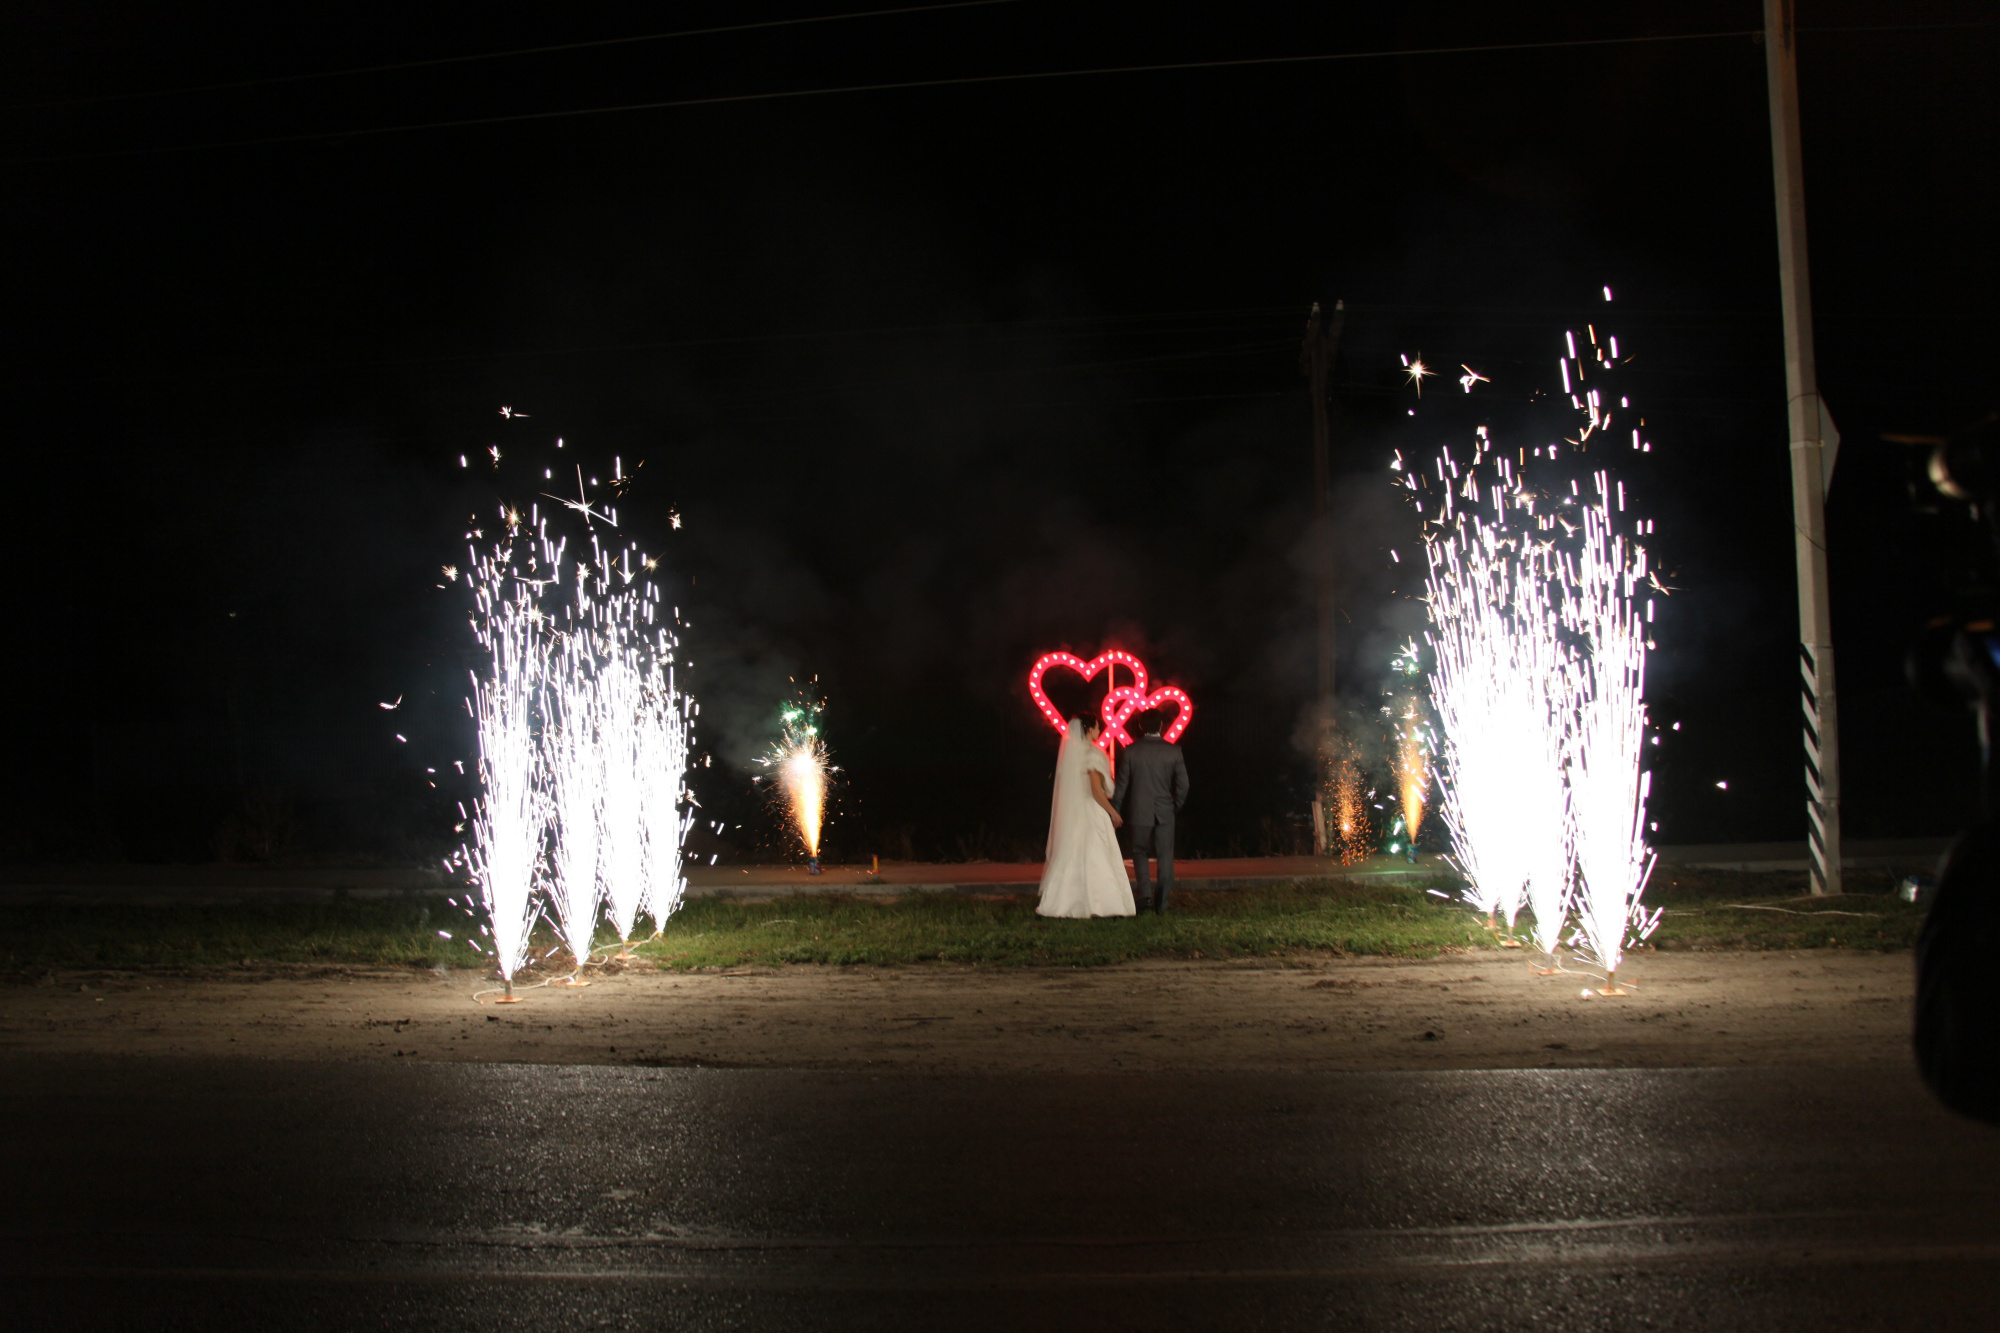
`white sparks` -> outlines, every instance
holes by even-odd
[[[484,793],[473,819],[474,838],[464,852],[491,927],[495,960],[502,978],[509,981],[526,960],[548,817],[547,797],[540,779],[539,749],[534,730],[547,668],[548,642],[539,617],[530,614],[535,586],[514,576],[515,547],[508,541],[474,566],[475,633],[489,660],[485,677],[474,675],[471,705],[479,738],[478,774]]]
[[[1419,398],[1422,394],[1423,380],[1437,374],[1423,362],[1420,353],[1414,358],[1405,357],[1404,362],[1407,377],[1415,385]]]
[[[1525,902],[1533,902],[1538,938],[1551,943],[1563,919],[1571,852],[1562,764],[1568,657],[1549,598],[1550,562],[1546,551],[1464,513],[1452,520],[1448,531],[1429,543],[1430,569],[1427,585],[1437,665],[1431,680],[1431,698],[1439,719],[1445,765],[1443,817],[1473,902],[1493,918],[1504,917],[1510,928]]]
[[[1588,650],[1576,663],[1577,713],[1569,754],[1577,859],[1577,948],[1614,978],[1628,943],[1645,940],[1661,916],[1644,908],[1639,900],[1656,861],[1644,833],[1651,774],[1641,768],[1647,721],[1643,695],[1648,642],[1633,597],[1645,574],[1645,552],[1617,534],[1606,498],[1606,477],[1598,474],[1599,503],[1583,510],[1583,542],[1565,562],[1569,591],[1564,620]]]
[[[1643,687],[1654,603],[1639,590],[1667,591],[1630,535],[1652,533],[1651,519],[1621,529],[1627,501],[1623,481],[1599,471],[1587,500],[1574,476],[1562,503],[1576,520],[1537,518],[1529,532],[1507,526],[1510,511],[1533,512],[1549,486],[1528,487],[1526,449],[1500,452],[1482,428],[1467,464],[1441,452],[1435,472],[1444,481],[1442,513],[1429,521],[1427,590],[1436,662],[1430,691],[1440,724],[1442,812],[1472,903],[1510,926],[1524,903],[1533,912],[1536,944],[1551,955],[1565,943],[1615,982],[1625,949],[1649,936],[1661,916],[1639,902],[1655,861],[1646,839],[1650,776],[1640,764],[1648,739]],[[1559,362],[1565,392],[1593,430],[1601,413],[1598,393],[1575,396],[1568,357]]]
[[[662,921],[682,899],[681,845],[693,808],[684,781],[693,704],[675,685],[672,663],[677,645],[670,632],[648,628],[654,591],[631,566],[655,567],[633,550],[607,554],[594,539],[587,558],[572,558],[539,517],[524,532],[518,511],[506,510],[507,527],[491,552],[475,556],[467,581],[475,591],[472,625],[490,660],[484,677],[475,674],[469,706],[479,733],[478,775],[486,792],[472,819],[473,845],[462,850],[493,928],[494,955],[506,980],[525,962],[539,893],[577,968],[589,962],[602,901],[621,940],[628,941],[640,912]],[[565,501],[587,521],[607,516]]]
[[[578,499],[570,500],[547,492],[541,493],[547,498],[554,499],[566,508],[583,516],[587,529],[593,519],[603,521],[614,528],[618,526],[615,517],[615,511],[593,509],[590,504],[580,464],[577,468]]]

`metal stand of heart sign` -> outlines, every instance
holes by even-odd
[[[1172,743],[1184,733],[1194,708],[1188,695],[1178,687],[1168,686],[1148,691],[1149,677],[1143,661],[1123,650],[1106,650],[1088,662],[1068,652],[1050,652],[1037,659],[1028,676],[1029,693],[1044,717],[1059,733],[1066,730],[1067,720],[1049,700],[1042,685],[1046,672],[1059,666],[1073,671],[1088,682],[1103,672],[1113,671],[1121,665],[1132,671],[1133,684],[1112,686],[1102,704],[1100,714],[1105,726],[1097,744],[1110,755],[1114,744],[1130,745],[1135,741],[1124,726],[1137,711],[1173,703],[1178,710],[1173,721],[1165,730],[1163,738]]]

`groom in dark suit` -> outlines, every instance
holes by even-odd
[[[1184,758],[1179,747],[1162,739],[1163,720],[1157,711],[1140,714],[1142,737],[1124,753],[1113,793],[1112,805],[1123,809],[1130,836],[1136,875],[1137,910],[1164,914],[1174,878],[1173,849],[1175,815],[1186,800],[1189,782]],[[1149,857],[1158,856],[1159,884],[1156,898],[1150,888]]]

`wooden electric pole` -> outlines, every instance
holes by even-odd
[[[1312,803],[1315,855],[1326,855],[1333,849],[1323,799],[1332,782],[1338,754],[1335,659],[1335,617],[1328,406],[1328,380],[1335,360],[1344,323],[1344,302],[1338,300],[1330,317],[1323,321],[1320,306],[1316,302],[1309,313],[1301,354],[1301,368],[1310,385],[1313,438],[1313,528],[1312,547],[1317,629],[1317,693],[1315,713],[1318,730],[1318,789]]]
[[[1766,57],[1786,360],[1799,617],[1812,893],[1842,893],[1840,763],[1824,503],[1839,439],[1817,388],[1807,248],[1798,103],[1793,0],[1764,0]]]
[[[1328,379],[1336,357],[1344,323],[1344,301],[1337,301],[1331,316],[1323,321],[1319,304],[1311,307],[1301,354],[1301,370],[1310,382],[1313,440],[1313,504],[1314,542],[1313,555],[1317,625],[1317,689],[1319,706],[1328,722],[1332,719],[1335,690],[1335,622],[1333,554],[1330,507],[1330,468],[1328,408]]]

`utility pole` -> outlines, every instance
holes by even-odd
[[[1309,314],[1301,354],[1301,369],[1310,384],[1313,437],[1313,555],[1317,628],[1317,714],[1321,731],[1319,761],[1323,769],[1333,762],[1335,714],[1335,615],[1330,495],[1328,381],[1344,326],[1344,301],[1337,301],[1331,316],[1323,321],[1319,304],[1314,303]],[[1313,802],[1315,855],[1325,855],[1328,850],[1326,819],[1319,796]]]
[[[1839,439],[1817,388],[1803,188],[1793,0],[1764,0],[1766,56],[1786,359],[1802,681],[1813,894],[1842,893],[1841,806],[1837,708],[1824,505]]]
[[[1327,384],[1344,326],[1344,301],[1337,301],[1331,316],[1323,322],[1320,307],[1316,302],[1309,313],[1301,356],[1301,370],[1310,382],[1313,438],[1313,513],[1315,528],[1314,568],[1316,596],[1318,664],[1317,683],[1319,702],[1330,718],[1335,688],[1335,640],[1332,539],[1330,509],[1330,470]]]

